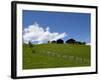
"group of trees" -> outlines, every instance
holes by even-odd
[[[61,39],[50,41],[48,41],[48,43],[52,43],[53,45],[53,43],[60,44],[65,44],[63,43],[70,44],[74,44],[85,45],[86,43],[87,42],[75,41],[77,40],[70,38],[72,39],[68,39],[68,40],[64,42],[65,41]],[[29,47],[32,48],[35,46],[29,41]],[[33,51],[34,53],[34,50]]]
[[[49,40],[48,43],[58,43],[63,44],[65,42],[61,39],[56,40],[58,41],[54,40],[50,42]]]
[[[65,43],[70,44],[76,44],[85,45],[86,43],[87,42],[83,42],[77,41],[71,38],[72,39],[70,39],[66,41],[65,42]],[[64,44],[64,41],[61,39],[57,39],[59,40],[54,41],[56,40],[50,41],[52,42],[48,41],[48,43],[55,43],[60,44]]]

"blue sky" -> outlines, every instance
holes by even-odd
[[[90,28],[91,24],[90,26],[91,15],[88,13],[78,13],[62,12],[53,12],[49,11],[51,12],[43,11],[35,11],[27,10],[23,10],[23,28],[27,28],[30,24],[31,25],[36,22],[41,26],[43,27],[41,28],[47,28],[45,27],[49,26],[51,32],[56,32],[61,33],[65,32],[67,33],[67,37],[64,38],[65,41],[71,38],[72,38],[78,41],[85,41],[86,43],[90,43]]]

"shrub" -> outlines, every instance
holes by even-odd
[[[29,47],[32,48],[33,46],[31,42],[29,40]]]
[[[61,39],[58,39],[57,42],[59,44],[63,44],[65,42]]]

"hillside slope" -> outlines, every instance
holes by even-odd
[[[29,45],[25,44],[23,46],[23,69],[34,69],[38,68],[36,69],[41,68],[50,68],[65,67],[77,67],[86,66],[90,66],[90,55],[91,57],[90,50],[90,46],[88,45],[76,45],[60,44],[41,44],[33,45],[32,49],[31,47],[30,49]]]

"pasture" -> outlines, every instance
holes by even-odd
[[[90,66],[91,64],[90,65],[91,61],[91,54],[90,45],[79,45],[63,44],[51,44],[47,43],[49,44],[33,44],[33,47],[30,48],[28,44],[23,44],[23,69],[33,69],[48,68],[53,68],[68,67],[79,67]]]

